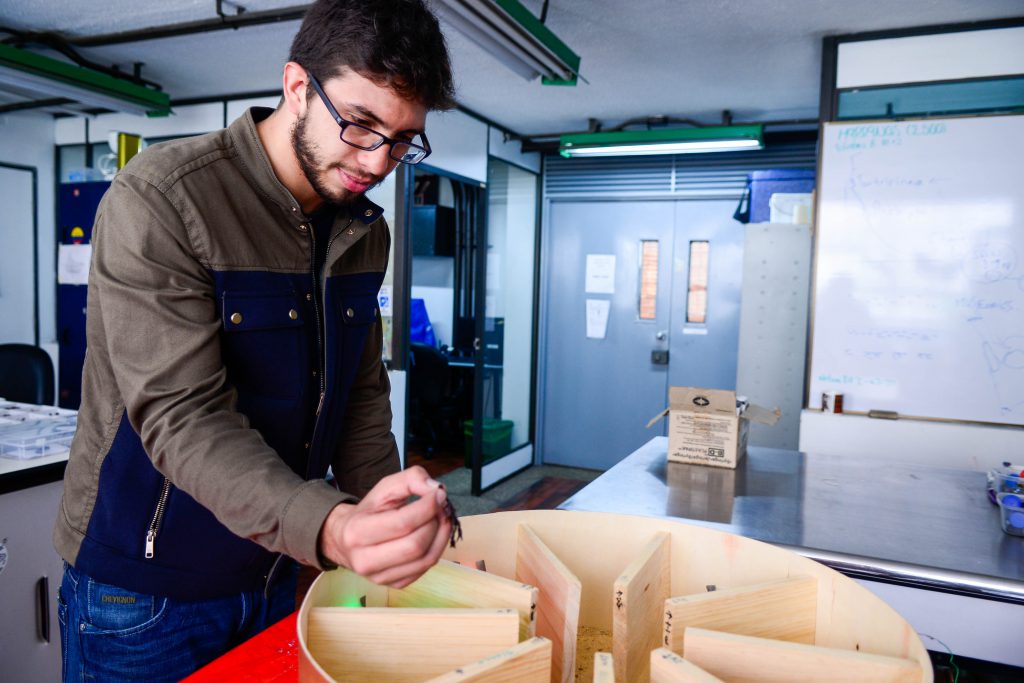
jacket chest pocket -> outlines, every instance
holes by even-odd
[[[349,294],[338,295],[334,303],[335,317],[337,321],[336,328],[339,334],[339,342],[334,348],[340,364],[340,374],[334,376],[341,382],[341,389],[347,387],[360,363],[367,339],[374,323],[379,321],[380,313],[376,294]]]
[[[275,398],[296,399],[302,397],[305,389],[308,364],[308,341],[306,337],[306,313],[297,295],[290,291],[257,293],[225,291],[222,295],[223,359],[230,379],[240,392],[249,392]]]
[[[355,328],[369,325],[377,321],[380,315],[377,297],[372,294],[364,294],[360,295],[343,295],[337,299],[337,306],[339,317],[343,325]]]

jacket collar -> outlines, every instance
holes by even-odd
[[[251,177],[259,191],[281,206],[301,222],[307,219],[298,202],[276,176],[256,129],[256,123],[268,117],[274,109],[264,107],[251,107],[228,127],[228,132],[237,151],[241,162]],[[350,216],[363,224],[369,226],[383,215],[383,209],[364,196],[360,196],[348,209]]]

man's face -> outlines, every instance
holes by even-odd
[[[328,203],[349,204],[384,179],[399,163],[389,157],[390,148],[386,143],[376,150],[368,151],[355,148],[340,139],[340,128],[309,83],[307,106],[292,128],[292,146],[304,175],[317,194]],[[427,111],[423,105],[404,99],[388,87],[379,85],[351,70],[341,75],[320,83],[341,117],[396,139],[410,139],[423,132]]]

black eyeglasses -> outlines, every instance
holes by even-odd
[[[332,116],[340,127],[340,140],[358,149],[369,151],[376,150],[385,144],[389,145],[389,155],[392,160],[411,165],[419,163],[429,155],[431,151],[427,140],[424,134],[415,135],[422,143],[391,138],[370,128],[342,118],[326,95],[316,77],[307,71],[311,83]]]

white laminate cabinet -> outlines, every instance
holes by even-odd
[[[22,683],[51,683],[61,678],[61,646],[56,597],[63,571],[62,561],[53,547],[52,534],[64,482],[58,481],[0,494],[0,629],[0,680]]]

